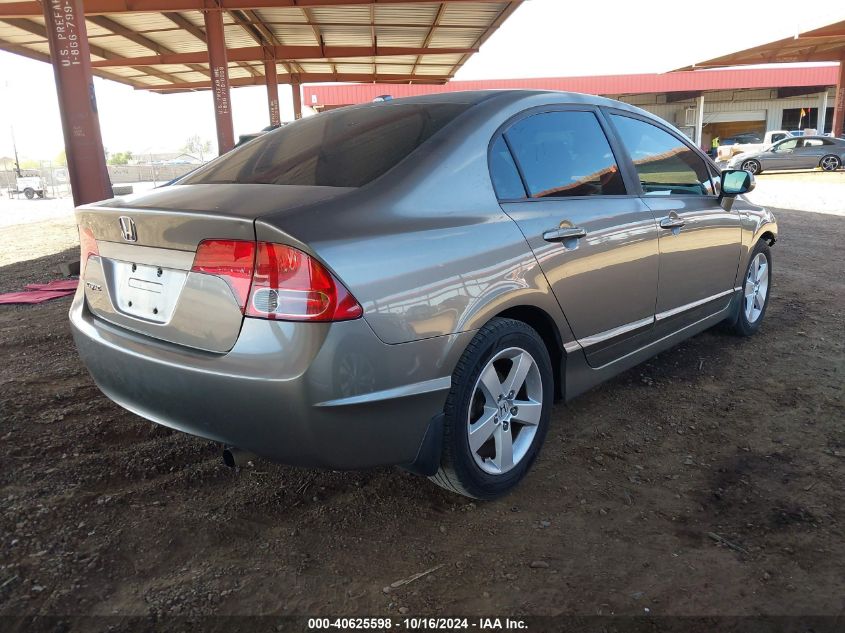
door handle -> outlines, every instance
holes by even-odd
[[[681,218],[674,214],[660,220],[659,224],[661,228],[668,229],[682,228],[685,224],[685,221]]]
[[[578,239],[586,237],[587,233],[585,229],[578,227],[568,227],[566,228],[560,228],[544,232],[543,237],[544,240],[550,242],[560,242],[571,239]]]

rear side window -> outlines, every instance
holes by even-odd
[[[182,180],[180,184],[239,183],[348,187],[361,187],[387,172],[465,110],[469,104],[390,104],[384,103],[361,108],[343,109],[321,114],[301,120],[269,133],[219,159]]]
[[[501,135],[493,144],[490,154],[490,168],[492,183],[499,199],[517,199],[524,198],[526,194],[516,166],[510,151]]]
[[[515,123],[505,134],[510,147],[525,179],[529,195],[534,198],[604,195],[621,195],[626,193],[620,172],[606,137],[596,117],[592,112],[572,111],[559,111],[532,115]]]
[[[679,139],[666,131],[654,125],[634,118],[613,114],[612,119],[617,129],[619,136],[632,158],[644,192],[646,196],[663,195],[713,195],[714,190],[705,161]]]

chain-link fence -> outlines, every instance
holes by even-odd
[[[15,198],[62,198],[71,196],[68,171],[66,166],[56,165],[50,161],[42,161],[38,167],[22,169],[20,177],[15,170],[0,170],[0,188],[4,197]],[[160,165],[148,164],[146,165],[111,165],[107,167],[112,184],[120,189],[115,194],[128,193],[128,189],[135,183],[149,183],[153,186],[160,186],[201,166],[193,164],[166,164]]]
[[[70,196],[70,188],[67,167],[55,165],[50,161],[42,161],[37,168],[21,169],[20,176],[15,170],[0,170],[0,186],[7,197],[47,198],[58,198]]]

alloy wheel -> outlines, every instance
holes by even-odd
[[[745,282],[744,293],[744,308],[745,316],[749,324],[755,323],[760,317],[765,306],[769,282],[769,271],[768,260],[764,253],[758,253],[749,267]]]
[[[528,453],[540,424],[543,402],[543,388],[542,379],[536,360],[525,350],[515,346],[500,351],[489,360],[480,373],[474,388],[467,418],[467,431],[470,451],[478,467],[488,474],[500,475],[514,468]]]
[[[742,169],[752,174],[756,174],[759,170],[759,165],[756,161],[750,160],[742,164]]]
[[[822,169],[826,171],[834,171],[839,168],[839,160],[834,156],[827,156],[822,159],[821,164]]]

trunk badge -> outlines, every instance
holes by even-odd
[[[137,242],[137,233],[136,226],[132,218],[125,216],[121,216],[119,219],[121,235],[125,242]]]

